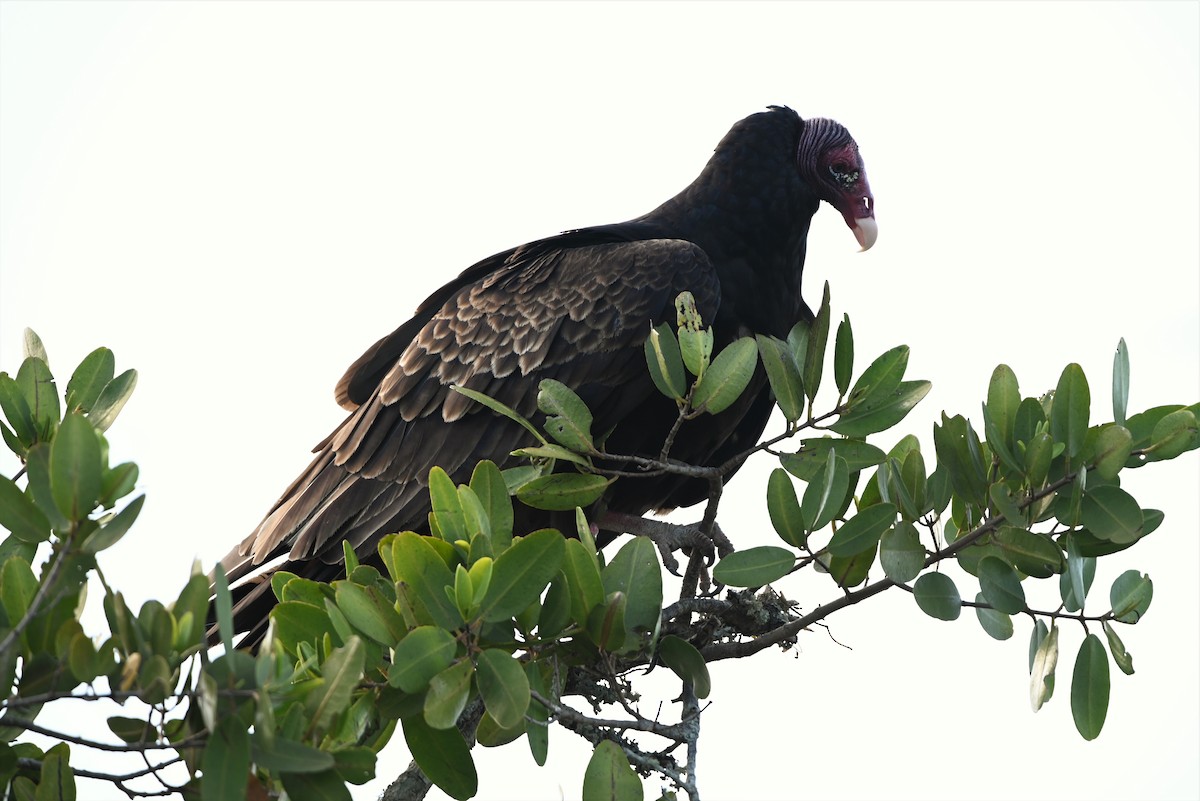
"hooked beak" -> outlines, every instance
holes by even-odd
[[[878,227],[876,221],[873,217],[862,218],[854,219],[851,227],[856,238],[861,247],[860,252],[868,250],[873,246],[876,241],[878,233]]]

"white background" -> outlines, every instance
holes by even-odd
[[[932,379],[932,393],[882,445],[914,432],[931,451],[931,427],[942,409],[975,419],[993,366],[1009,363],[1027,395],[1052,389],[1064,364],[1079,361],[1092,383],[1093,421],[1108,420],[1112,349],[1123,335],[1133,356],[1131,410],[1200,399],[1198,247],[1199,6],[1195,3],[414,4],[5,2],[0,5],[0,369],[16,372],[25,325],[42,335],[61,383],[87,351],[104,344],[140,373],[139,389],[110,434],[115,461],[137,460],[147,503],[138,525],[101,563],[132,601],[173,598],[197,556],[207,568],[250,530],[341,416],[331,392],[344,367],[440,284],[486,254],[563,229],[626,219],[648,210],[687,185],[731,123],[772,103],[843,121],[859,141],[877,202],[880,242],[862,255],[838,215],[824,207],[813,223],[804,288],[812,306],[829,280],[836,318],[851,313],[860,366],[895,343],[912,346],[909,377]],[[991,641],[968,613],[952,624],[925,617],[905,592],[890,593],[829,619],[838,646],[821,630],[802,635],[798,651],[712,666],[715,689],[703,720],[700,771],[705,798],[1183,799],[1200,797],[1197,455],[1125,479],[1141,504],[1167,512],[1162,528],[1132,551],[1103,561],[1091,597],[1103,609],[1113,577],[1135,567],[1155,580],[1155,601],[1143,624],[1121,630],[1138,673],[1115,674],[1106,728],[1093,744],[1079,739],[1070,717],[1068,679],[1082,630],[1064,625],[1059,692],[1037,716],[1027,705],[1027,618],[1010,642]],[[478,754],[482,799],[576,799],[588,753],[580,740],[556,730],[545,770],[536,767],[522,743]],[[762,504],[768,460],[738,475],[721,520],[740,548],[774,541]],[[838,595],[831,584],[813,578],[780,587],[807,610]],[[408,760],[399,737],[384,753],[379,781],[355,793],[372,799]],[[80,799],[114,798],[111,787],[86,785]],[[1054,586],[1032,597],[1054,606]]]

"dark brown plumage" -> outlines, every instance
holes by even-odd
[[[516,462],[509,452],[532,443],[526,431],[450,389],[455,383],[487,394],[537,421],[536,389],[543,378],[554,378],[575,389],[594,411],[594,432],[609,431],[608,452],[656,456],[676,415],[675,404],[654,390],[641,347],[652,325],[674,318],[673,298],[681,291],[692,291],[703,319],[715,327],[717,350],[739,336],[756,332],[784,337],[795,322],[813,317],[800,294],[809,221],[823,199],[837,207],[865,250],[875,241],[873,202],[857,146],[843,127],[827,119],[802,120],[790,109],[774,107],[736,123],[695,182],[653,211],[628,222],[571,231],[496,254],[472,266],[425,300],[410,320],[372,346],[349,369],[336,388],[337,401],[352,413],[315,450],[317,457],[283,495],[257,529],[222,561],[232,581],[253,573],[264,563],[286,555],[282,568],[312,579],[331,580],[341,572],[343,539],[364,559],[373,560],[377,541],[388,532],[426,529],[429,504],[425,482],[435,464],[464,484],[477,461],[490,458],[502,467]],[[718,464],[757,442],[773,404],[761,367],[746,394],[728,410],[684,424],[671,455],[694,464]],[[609,509],[633,515],[695,503],[705,498],[705,487],[692,479],[666,478],[616,481],[603,501]],[[260,632],[273,600],[265,583],[238,592],[237,629]]]

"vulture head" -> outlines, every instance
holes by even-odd
[[[797,164],[803,178],[816,189],[820,197],[838,210],[864,251],[872,247],[876,240],[878,230],[874,215],[874,203],[857,143],[842,125],[830,119],[815,118],[804,121],[797,153]]]

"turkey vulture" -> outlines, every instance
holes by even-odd
[[[426,485],[429,469],[438,464],[458,483],[466,483],[476,462],[489,458],[503,468],[517,462],[509,453],[531,443],[524,429],[449,388],[456,384],[487,394],[537,422],[538,382],[551,377],[576,390],[594,413],[593,431],[607,433],[608,453],[656,457],[678,413],[675,403],[655,390],[644,361],[643,344],[652,326],[675,318],[674,298],[685,289],[693,293],[703,321],[715,327],[714,353],[738,337],[759,333],[783,338],[797,321],[814,317],[800,295],[809,222],[823,199],[838,210],[864,250],[876,241],[874,206],[857,144],[843,126],[829,119],[804,119],[787,107],[773,107],[737,122],[721,141],[703,171],[687,188],[652,211],[627,222],[572,230],[498,253],[470,267],[422,302],[411,319],[373,345],[350,367],[336,387],[336,401],[351,413],[315,450],[316,458],[285,492],[256,530],[221,561],[231,581],[259,572],[239,593],[234,628],[261,634],[273,599],[259,567],[286,554],[279,568],[320,581],[340,575],[344,540],[364,559],[375,561],[376,542],[391,531],[427,530],[430,507]],[[671,456],[691,464],[715,466],[757,443],[773,406],[769,387],[760,365],[748,391],[728,410],[687,422],[677,435]],[[708,486],[697,479],[669,476],[615,481],[602,500],[605,508],[628,516],[689,505],[705,499]],[[539,525],[532,510],[524,510],[530,528]]]

